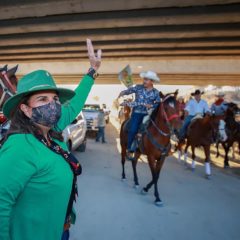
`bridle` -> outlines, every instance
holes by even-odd
[[[179,114],[175,113],[169,116],[167,114],[164,106],[164,102],[170,97],[171,97],[171,95],[167,95],[167,96],[163,98],[164,99],[160,102],[161,108],[161,114],[164,120],[165,120],[168,127],[170,131],[170,133],[167,133],[160,129],[152,119],[151,118],[151,122],[153,125],[161,135],[165,136],[169,136],[173,134],[173,130],[172,128],[171,121],[177,118],[180,118]]]
[[[172,95],[168,95],[160,102],[161,114],[161,115],[164,119],[165,120],[169,130],[169,132],[165,132],[159,128],[155,122],[151,117],[150,120],[152,124],[159,134],[165,137],[170,137],[174,132],[171,123],[171,121],[177,118],[181,118],[180,117],[179,115],[175,113],[170,116],[167,115],[164,105],[164,102]],[[161,158],[159,159],[164,159],[168,154],[169,151],[171,147],[171,145],[170,141],[167,145],[163,145],[159,143],[148,129],[147,127],[145,133],[150,142],[159,150],[161,151]],[[143,147],[144,149],[144,146]]]
[[[14,87],[10,81],[7,75],[7,71],[5,69],[0,72],[6,81],[10,89],[10,90],[6,87],[1,77],[0,80],[0,86],[2,87],[3,91],[2,95],[0,99],[0,105],[1,107],[5,98],[5,97],[7,93],[10,97],[14,95],[15,91],[15,88]]]

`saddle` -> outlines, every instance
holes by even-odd
[[[202,119],[203,118],[202,114],[196,114],[192,120],[191,119],[191,123],[198,119]]]
[[[131,148],[134,152],[135,151],[138,149],[143,149],[142,142],[142,136],[143,136],[146,131],[146,129],[149,123],[149,121],[145,121],[143,120],[142,124],[141,124],[137,134],[136,135],[135,140],[134,140]],[[130,118],[126,120],[123,126],[124,133],[125,131],[127,134],[131,126],[130,125]],[[140,135],[141,137],[139,137]]]
[[[146,116],[143,120],[142,124],[141,124],[137,134],[134,141],[133,142],[131,148],[134,152],[138,150],[140,150],[144,155],[144,149],[143,138],[146,134],[147,137],[151,142],[157,149],[161,150],[162,154],[162,155],[161,159],[168,155],[169,152],[171,147],[171,145],[169,142],[168,146],[163,146],[157,142],[152,134],[148,131],[147,132],[147,128],[150,122],[150,116]],[[123,126],[123,130],[127,133],[129,131],[130,125],[130,119],[126,120]]]

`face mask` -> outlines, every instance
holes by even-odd
[[[61,114],[61,104],[54,101],[53,101],[49,103],[38,107],[32,108],[32,115],[31,120],[34,122],[47,127],[51,127],[55,126],[60,118]]]

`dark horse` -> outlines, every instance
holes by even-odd
[[[2,68],[0,68],[0,143],[1,143],[7,130],[6,127],[7,129],[8,123],[7,125],[7,120],[3,114],[2,111],[2,107],[6,100],[10,97],[16,93],[17,79],[16,75],[15,74],[17,70],[18,66],[16,66],[10,69],[7,68],[7,65],[6,65]]]
[[[225,114],[226,130],[227,136],[227,140],[225,141],[221,141],[217,142],[216,147],[217,145],[217,157],[219,157],[219,149],[218,149],[220,142],[223,147],[225,152],[224,163],[224,168],[228,168],[229,166],[229,161],[228,154],[231,147],[233,146],[234,142],[240,143],[240,123],[236,121],[235,120],[235,112],[236,114],[239,110],[238,106],[236,104],[232,103],[228,103],[228,107]]]
[[[179,129],[181,123],[179,115],[178,102],[176,99],[176,94],[168,94],[164,96],[161,92],[160,94],[162,101],[154,111],[150,117],[149,123],[142,135],[140,143],[138,148],[135,154],[134,160],[132,162],[134,177],[135,186],[138,187],[139,185],[137,173],[136,168],[138,160],[141,154],[147,155],[148,162],[151,172],[152,176],[152,180],[143,188],[142,193],[146,194],[154,184],[155,205],[162,205],[162,202],[159,196],[158,189],[158,181],[161,170],[165,159],[168,155],[171,146],[170,143],[170,138],[172,129]],[[124,166],[125,166],[127,143],[127,129],[126,125],[129,120],[127,120],[121,125],[120,138],[121,149],[122,165],[122,179],[125,180],[126,179]]]
[[[196,157],[195,152],[195,148],[198,147],[203,147],[205,155],[205,168],[206,178],[209,179],[211,174],[210,161],[210,147],[212,143],[218,139],[226,139],[225,124],[225,122],[223,121],[221,116],[207,115],[205,117],[201,118],[197,118],[193,120],[188,129],[187,133],[185,150],[184,151],[184,163],[186,167],[187,165],[187,161],[188,149],[191,145],[192,155],[192,167],[191,165],[192,170],[195,170],[195,159]],[[180,162],[181,154],[181,150],[184,144],[184,142],[180,142],[177,148],[179,152],[179,160]]]

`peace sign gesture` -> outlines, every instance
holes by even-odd
[[[91,67],[96,71],[98,70],[101,64],[101,57],[102,51],[100,49],[98,50],[96,55],[95,56],[94,49],[92,43],[90,39],[87,39],[86,41],[87,43],[88,55]]]

